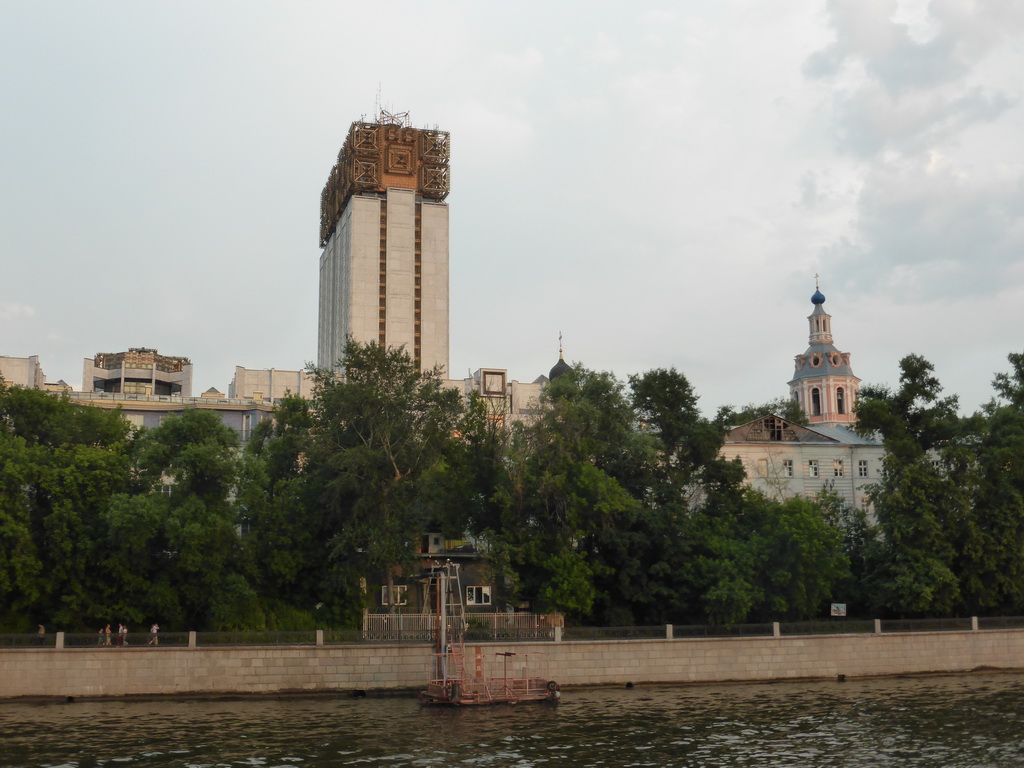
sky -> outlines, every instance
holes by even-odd
[[[319,195],[351,123],[386,109],[451,133],[450,375],[459,378],[481,367],[507,368],[512,379],[530,382],[557,362],[561,333],[566,359],[620,377],[671,366],[688,376],[706,413],[787,396],[795,356],[805,350],[817,274],[837,345],[864,383],[898,385],[899,359],[914,352],[931,361],[940,382],[968,414],[991,398],[993,374],[1008,370],[1007,354],[1024,351],[1024,7],[1020,0],[697,0],[689,2],[391,2],[212,0],[0,2],[0,355],[38,356],[47,378],[81,387],[83,358],[140,345],[192,358],[195,395],[213,386],[225,393],[236,367],[298,369],[315,360],[317,341]]]

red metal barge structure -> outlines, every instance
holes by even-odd
[[[466,621],[457,563],[448,562],[434,566],[428,578],[435,603],[434,648],[431,677],[426,689],[420,693],[421,702],[431,705],[466,706],[497,704],[513,704],[530,701],[557,703],[560,697],[559,685],[555,681],[539,676],[529,676],[527,672],[528,656],[509,652],[495,652],[496,657],[502,658],[503,677],[486,677],[484,651],[479,645],[474,648],[473,674],[467,671],[465,643]],[[519,676],[509,676],[509,665],[518,666],[520,657],[524,659]]]

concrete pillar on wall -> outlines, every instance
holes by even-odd
[[[874,634],[882,634],[881,623],[881,619],[874,619]]]
[[[780,626],[779,622],[772,622],[772,635],[777,638],[781,636]]]
[[[978,618],[975,616],[971,616],[971,631],[978,631],[979,627],[978,626]]]
[[[318,629],[316,632],[316,638],[315,645],[321,648],[324,644],[324,633],[322,629]]]
[[[197,648],[196,635],[196,631],[189,631],[188,636],[188,648],[193,649]]]
[[[562,627],[558,626],[554,626],[554,642],[562,642]]]
[[[64,632],[57,632],[56,635],[55,648],[58,650],[62,650],[64,647]]]
[[[667,623],[665,627],[666,633],[666,639],[670,640],[673,639],[673,625]]]

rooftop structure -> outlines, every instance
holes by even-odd
[[[442,377],[447,375],[449,359],[449,237],[448,208],[444,201],[449,191],[449,133],[437,130],[412,128],[405,113],[393,115],[383,111],[377,122],[353,122],[321,195],[320,243],[321,247],[318,349],[319,368],[339,368],[347,339],[390,347],[404,347],[421,371],[439,368]]]
[[[45,377],[39,363],[38,354],[27,357],[14,357],[2,355],[0,359],[0,377],[8,385],[18,386],[35,389],[43,389],[45,385]]]
[[[228,388],[228,398],[276,399],[282,398],[288,393],[307,399],[312,399],[314,379],[308,372],[299,370],[261,369],[250,369],[236,365],[233,378]]]
[[[192,384],[192,363],[187,357],[160,355],[156,349],[140,347],[129,349],[125,352],[96,354],[93,358],[84,358],[82,391],[146,395],[173,395],[190,397]]]

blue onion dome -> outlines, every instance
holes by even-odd
[[[817,305],[822,305],[825,301],[825,296],[819,291],[821,290],[816,290],[811,299],[812,304]]]

